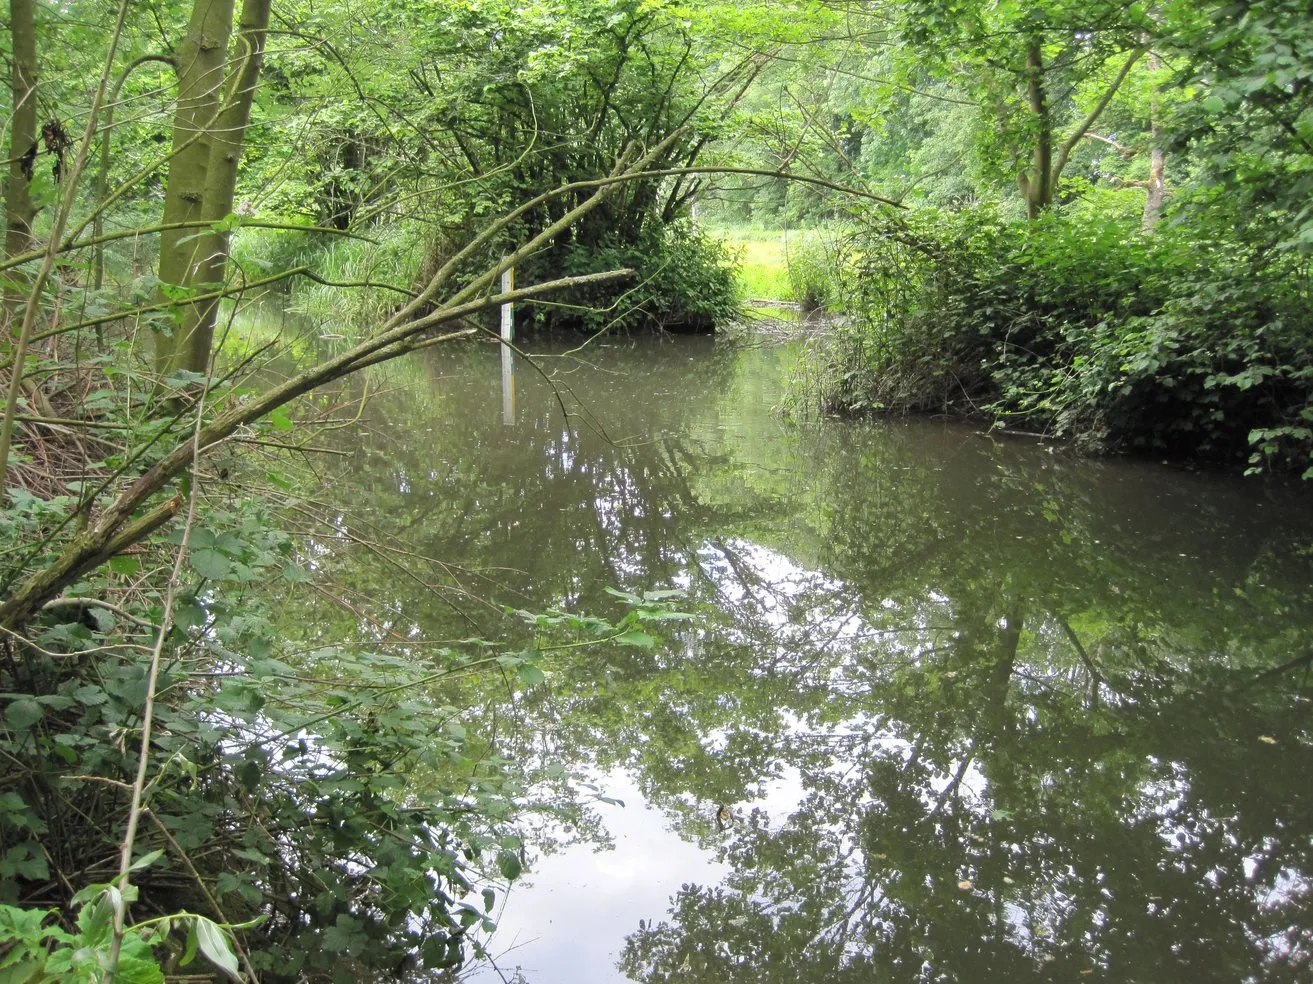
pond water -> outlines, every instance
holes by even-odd
[[[693,619],[660,623],[658,645],[564,650],[546,661],[547,682],[530,690],[486,687],[465,723],[532,767],[567,777],[587,808],[536,823],[525,874],[497,905],[496,968],[479,964],[465,978],[543,983],[630,981],[1085,981],[1313,981],[1313,742],[1307,656],[1313,652],[1313,514],[1308,487],[1202,475],[1149,462],[1076,460],[1057,448],[934,422],[788,422],[777,413],[794,348],[688,339],[598,344],[515,367],[513,400],[505,392],[496,347],[441,348],[390,370],[368,408],[360,440],[334,484],[345,522],[398,536],[418,553],[460,566],[449,578],[471,594],[434,593],[375,564],[359,575],[380,603],[430,638],[495,637],[517,623],[474,597],[533,611],[556,608],[620,619],[625,606],[606,590],[684,592],[670,603]]]

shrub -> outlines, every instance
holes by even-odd
[[[1272,252],[1250,242],[1234,227],[1183,220],[1145,236],[1130,215],[1052,212],[1035,223],[1007,221],[990,205],[953,213],[924,209],[903,220],[884,219],[863,230],[846,251],[855,294],[852,323],[840,331],[823,367],[823,404],[838,411],[874,409],[970,413],[1071,438],[1088,451],[1133,450],[1234,461],[1249,455],[1252,467],[1308,468],[1313,437],[1313,315],[1307,302],[1310,285],[1308,266],[1292,253]]]
[[[815,233],[802,236],[790,248],[787,257],[787,270],[791,299],[797,303],[804,314],[837,307],[843,292],[839,283],[840,269],[837,254],[838,246]]]
[[[634,244],[625,244],[605,235],[594,246],[575,240],[564,251],[562,272],[570,277],[630,266],[636,273],[633,281],[619,288],[609,285],[558,295],[559,300],[537,306],[539,324],[554,328],[638,330],[652,328],[676,332],[706,333],[739,315],[740,299],[732,254],[720,240],[699,231],[686,222],[678,222],[662,228],[649,226]]]

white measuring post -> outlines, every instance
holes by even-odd
[[[501,348],[503,405],[503,424],[508,425],[514,424],[516,416],[513,353],[510,345],[514,340],[514,303],[506,302],[501,307],[500,337],[503,343]],[[504,295],[514,290],[514,267],[503,271],[501,278],[501,291]]]
[[[501,305],[501,317],[500,330],[501,338],[507,342],[514,342],[514,303],[508,302]],[[510,267],[501,274],[501,293],[506,294],[514,291],[514,268]]]

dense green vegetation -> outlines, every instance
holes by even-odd
[[[478,952],[495,896],[523,867],[517,810],[570,810],[567,783],[553,802],[526,803],[523,766],[461,725],[475,677],[526,688],[542,682],[542,656],[562,646],[651,649],[664,597],[632,595],[600,617],[524,613],[461,642],[428,630],[378,583],[339,584],[323,543],[348,535],[304,458],[361,417],[383,363],[487,332],[500,305],[515,301],[526,328],[705,332],[737,314],[736,255],[711,230],[732,223],[809,230],[760,286],[844,317],[809,369],[826,408],[970,412],[1074,437],[1090,449],[1146,449],[1308,474],[1313,433],[1313,334],[1309,256],[1313,248],[1313,27],[1294,0],[1133,3],[801,2],[287,0],[12,0],[2,46],[10,69],[0,374],[5,396],[0,438],[0,971],[21,980],[159,980],[197,948],[226,971],[272,981],[435,972]],[[379,565],[459,607],[468,601],[444,556],[418,554],[404,538],[355,532]],[[268,293],[313,319],[307,334],[235,332]],[[339,618],[286,628],[281,593],[333,595]]]
[[[809,108],[798,95],[796,126],[812,130],[809,161],[833,178],[895,190],[906,211],[856,209],[832,250],[844,257],[826,302],[851,320],[814,367],[812,392],[827,408],[845,411],[912,410],[979,415],[1003,425],[1071,437],[1087,450],[1135,450],[1313,475],[1313,323],[1309,320],[1313,131],[1307,15],[1297,4],[947,4],[926,1],[873,12],[865,23],[874,40],[845,49]],[[786,205],[765,204],[762,215],[806,220],[831,213],[790,190]]]

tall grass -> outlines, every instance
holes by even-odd
[[[287,310],[345,335],[355,335],[359,328],[376,324],[407,299],[402,290],[412,289],[425,251],[424,228],[415,223],[403,223],[369,231],[370,240],[341,238],[327,239],[311,233],[254,229],[244,230],[234,241],[233,259],[251,277],[305,265],[328,285],[302,276],[288,283]]]
[[[829,296],[824,283],[832,273],[837,277],[837,266],[828,261],[835,253],[828,245],[837,232],[826,229],[789,230],[727,225],[707,227],[707,231],[723,241],[739,258],[739,280],[743,296],[752,301],[796,302],[810,308],[825,306]]]

